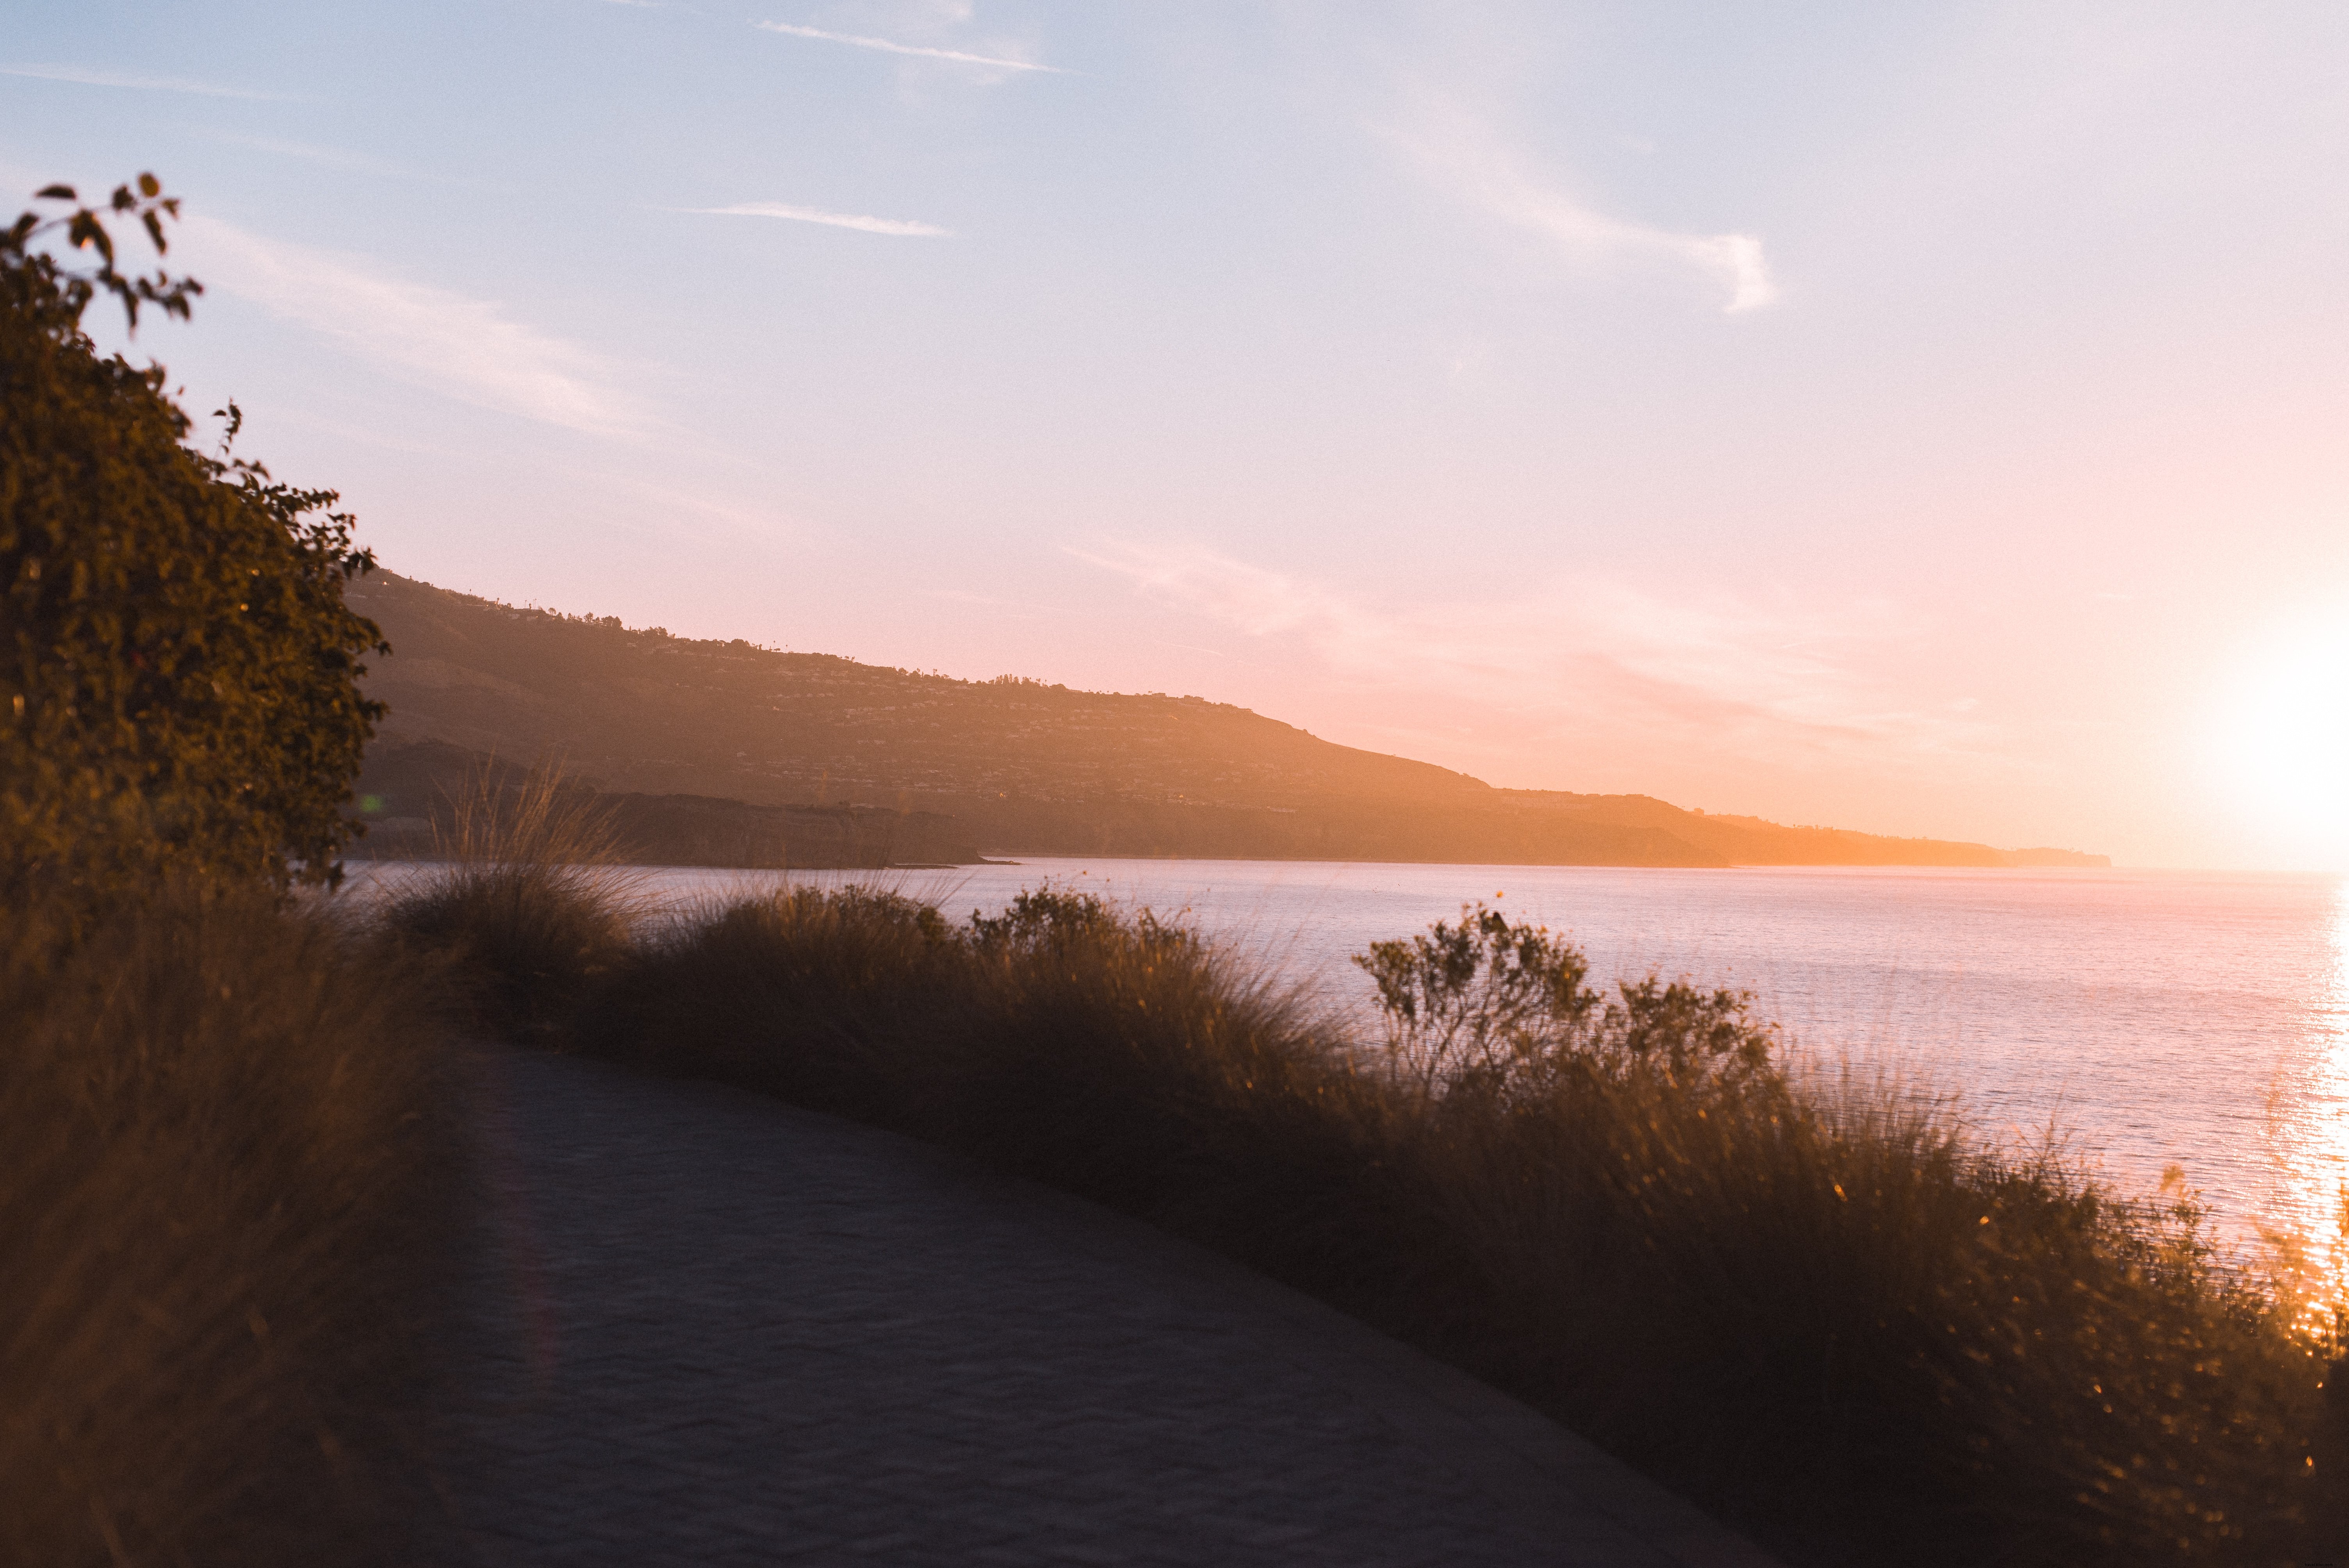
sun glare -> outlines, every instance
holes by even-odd
[[[2271,639],[2254,652],[2233,689],[2220,723],[2219,764],[2243,805],[2262,828],[2298,838],[2311,850],[2337,858],[2349,851],[2349,614],[2336,614]]]

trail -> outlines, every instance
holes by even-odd
[[[458,1463],[450,1478],[463,1559],[479,1564],[1029,1563],[1447,1565],[1554,1563],[1592,1568],[1772,1568],[1769,1559],[1702,1514],[1523,1407],[1280,1285],[1123,1218],[886,1133],[709,1085],[656,1080],[566,1058],[507,1053],[494,1058],[488,1134],[495,1232],[473,1285]]]

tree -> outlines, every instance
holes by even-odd
[[[35,200],[69,209],[51,218],[28,211],[0,234],[0,897],[40,891],[105,892],[174,872],[273,882],[336,881],[338,851],[356,830],[340,813],[383,706],[361,696],[362,655],[389,651],[376,626],[344,604],[345,583],[375,566],[333,491],[295,490],[232,451],[243,415],[232,403],[218,456],[189,448],[190,418],[164,391],[165,369],[99,356],[80,321],[100,292],[119,299],[135,335],[142,304],[184,319],[201,288],[193,280],[119,273],[108,219],[136,221],[160,257],[179,204],[144,174],[94,211],[67,186],[48,186]],[[62,261],[40,242],[60,237],[74,254]]]
[[[1463,907],[1458,923],[1436,922],[1424,935],[1375,944],[1351,960],[1372,978],[1385,1021],[1389,1057],[1398,1073],[1432,1094],[1457,1088],[1508,1092],[1555,1085],[1562,1073],[1658,1075],[1683,1088],[1744,1087],[1782,1081],[1771,1056],[1778,1042],[1775,1027],[1750,1016],[1751,994],[1723,989],[1704,992],[1684,980],[1618,982],[1614,1001],[1588,985],[1588,964],[1584,953],[1544,927],[1515,922],[1481,903]]]

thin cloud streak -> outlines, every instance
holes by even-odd
[[[775,202],[746,202],[719,207],[679,209],[695,214],[758,216],[828,225],[878,234],[911,237],[950,237],[954,231],[918,221],[887,219],[873,216],[839,213]]]
[[[1885,770],[1942,768],[1957,756],[1997,751],[2000,736],[1991,725],[1902,702],[1854,673],[1868,653],[1905,634],[1898,621],[1768,611],[1735,600],[1664,601],[1607,580],[1562,583],[1515,601],[1466,604],[1380,605],[1207,550],[1129,544],[1072,554],[1125,578],[1154,599],[1225,623],[1250,637],[1294,639],[1338,676],[1371,687],[1433,693],[1529,727],[1561,721],[1584,736],[1637,737],[1644,744],[1671,740],[1782,763],[1861,757]]]
[[[182,227],[192,268],[211,284],[335,341],[350,352],[421,387],[463,402],[601,437],[641,435],[650,422],[636,402],[612,385],[609,366],[586,349],[507,318],[495,304],[389,276],[365,260],[257,236],[219,220],[192,215]]]
[[[1063,69],[1032,62],[978,55],[935,47],[904,44],[873,36],[842,34],[805,26],[770,21],[753,22],[756,28],[785,35],[842,44],[889,53],[1009,70],[1050,74],[1071,74]]]
[[[1485,126],[1459,111],[1439,107],[1427,112],[1417,132],[1398,133],[1394,137],[1424,168],[1472,204],[1509,223],[1547,236],[1569,255],[1590,260],[1612,253],[1674,261],[1717,275],[1731,288],[1725,314],[1740,314],[1770,305],[1779,297],[1760,238],[1744,233],[1687,234],[1613,218],[1599,212],[1528,173],[1516,155]]]
[[[136,90],[165,91],[202,96],[261,101],[285,101],[285,95],[235,88],[180,78],[136,76],[55,65],[0,65],[0,75],[88,86]]]

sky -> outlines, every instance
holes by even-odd
[[[238,400],[244,451],[295,483],[338,489],[384,564],[447,587],[642,624],[978,679],[1009,672],[1091,689],[1195,694],[1513,787],[1652,794],[1680,805],[1889,833],[2091,849],[2126,864],[2297,870],[2349,864],[2349,10],[2328,5],[1088,4],[979,0],[512,0],[326,5],[79,3],[20,8],[0,42],[0,185],[106,187],[149,168],[186,201],[170,259],[206,284],[192,324],[150,320],[127,352],[163,361],[196,414]]]

